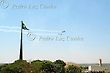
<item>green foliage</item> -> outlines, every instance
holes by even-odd
[[[45,60],[41,62],[43,63],[42,66],[42,71],[48,73],[54,72],[54,67],[51,61]]]
[[[32,62],[31,63],[36,73],[41,73],[42,68],[42,64],[43,64],[41,60],[36,60]]]
[[[42,60],[37,60],[33,61],[30,63],[26,62],[28,61],[22,60],[18,60],[14,62],[14,63],[2,65],[0,67],[0,73],[81,73],[81,67],[76,66],[72,65],[69,65],[69,66],[65,68],[66,63],[65,62],[61,60],[57,60],[53,62],[46,60],[40,61]]]
[[[55,60],[57,61],[53,62],[55,70],[56,73],[65,73],[65,68],[63,67],[67,64],[63,61],[61,60]]]
[[[34,73],[34,70],[31,68],[33,68],[31,64],[23,60],[16,60],[18,61],[13,62],[15,63],[9,64],[6,66],[1,68],[1,73]]]
[[[36,71],[36,73],[53,73],[51,72],[56,73],[65,73],[64,65],[65,66],[66,65],[64,61],[60,60],[55,60],[57,61],[53,62],[46,60],[40,61],[42,60],[36,60],[31,63],[34,67],[34,68]]]
[[[81,68],[77,66],[73,65],[69,65],[66,69],[66,73],[81,73]]]
[[[59,65],[65,66],[67,64],[63,61],[61,60],[57,60],[53,63],[57,64],[61,64]]]
[[[36,72],[37,73],[49,73],[54,72],[54,67],[51,61],[45,60],[41,61],[39,60],[35,60],[37,61],[33,61],[32,64],[33,65]]]

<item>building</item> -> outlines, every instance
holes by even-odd
[[[106,65],[108,64],[103,64],[101,59],[99,59],[99,64],[88,66],[88,69],[83,72],[86,73],[110,73],[110,64]]]

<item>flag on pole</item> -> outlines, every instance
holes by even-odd
[[[23,22],[24,21],[21,21],[22,25],[22,29],[27,30],[29,30]]]

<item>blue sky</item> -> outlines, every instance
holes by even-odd
[[[36,30],[36,33],[33,34],[41,34],[41,33],[45,34],[46,32],[48,36],[52,35],[53,36],[57,36],[59,35],[55,33],[57,31],[58,33],[64,30],[67,31],[61,36],[76,36],[83,37],[83,40],[75,41],[38,41],[36,38],[34,41],[30,41],[27,37],[26,34],[29,32],[25,31],[23,32],[27,33],[23,35],[23,41],[24,59],[29,60],[39,59],[44,60],[44,59],[53,61],[57,59],[59,59],[70,62],[81,63],[97,63],[100,57],[105,63],[110,63],[110,59],[109,54],[110,48],[109,43],[110,45],[110,1],[108,0],[58,0],[38,0],[40,1],[32,0],[34,1],[28,0],[18,0],[20,1],[12,0],[9,1],[7,0],[4,3],[3,0],[0,0],[0,30],[0,58],[0,62],[12,62],[18,59],[19,57],[19,52],[20,36],[20,32],[8,32],[9,28],[13,29],[14,26],[14,30],[21,31],[17,28],[19,27],[20,29],[21,24],[21,20],[23,20],[27,27],[32,30]],[[39,33],[38,30],[42,30]],[[50,32],[52,33],[48,33],[46,31]],[[42,35],[42,36],[46,37],[43,35]]]

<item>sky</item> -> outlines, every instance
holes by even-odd
[[[14,0],[0,0],[0,63],[6,63],[13,62],[19,58],[20,38],[20,34],[21,22],[22,20],[28,29],[29,27],[29,31],[23,30],[23,56],[25,60],[30,61],[39,59],[42,60],[49,60],[54,61],[58,59],[60,59],[66,62],[83,63],[98,63],[99,59],[101,58],[104,64],[105,63],[110,63],[110,56],[109,58],[110,52],[109,54],[110,48],[110,0],[18,0],[20,1]],[[35,39],[34,40],[31,38],[35,37]],[[28,35],[31,34],[30,36]]]

